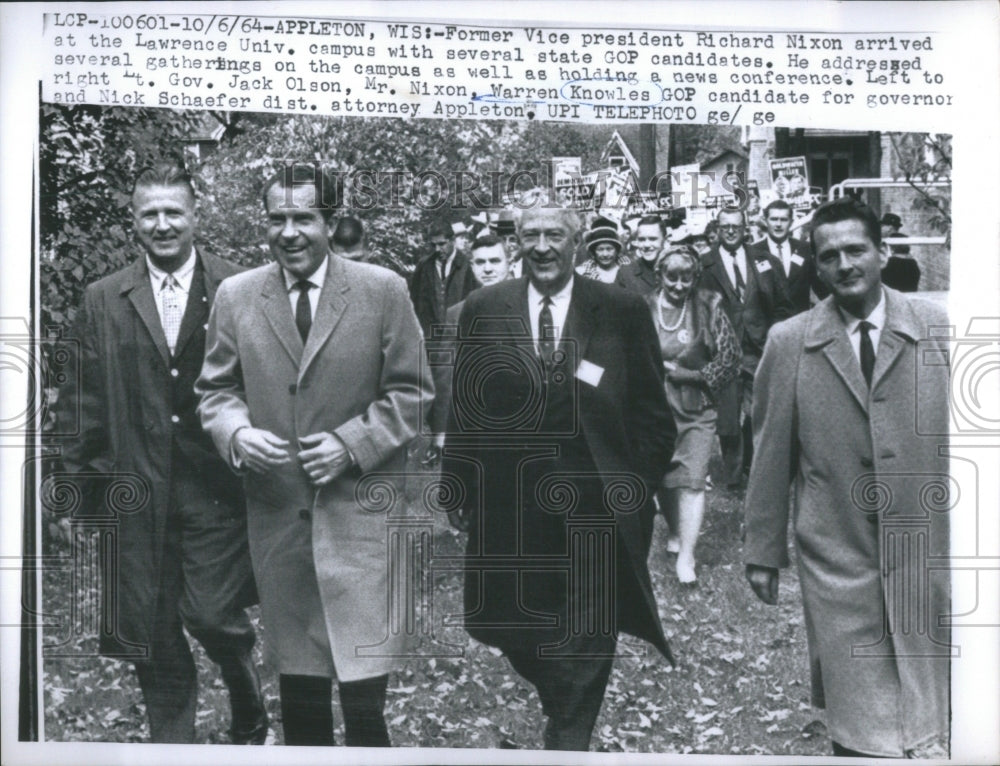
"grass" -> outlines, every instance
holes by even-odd
[[[592,742],[594,750],[613,752],[820,755],[830,753],[821,714],[810,707],[807,652],[797,577],[793,568],[782,573],[779,607],[766,607],[754,597],[742,576],[740,525],[742,492],[712,489],[698,552],[700,584],[694,590],[681,587],[673,573],[673,557],[665,553],[666,532],[661,518],[657,518],[649,564],[661,618],[679,664],[675,669],[643,642],[624,635]],[[459,627],[436,628],[439,638],[461,645],[464,657],[414,657],[390,678],[386,715],[394,745],[404,747],[503,747],[540,748],[543,719],[534,688],[514,673],[499,652],[472,641]],[[54,626],[46,631],[43,670],[46,741],[148,742],[144,708],[133,672],[127,664],[96,656],[96,640],[85,628],[97,595],[91,583],[72,580],[70,568],[51,567],[43,575],[44,608]],[[192,640],[199,672],[198,743],[226,742],[229,719],[228,696],[215,667]],[[439,571],[434,579],[434,615],[458,612],[461,607],[461,574]],[[272,722],[271,744],[282,743],[276,674],[261,661],[262,682]],[[435,549],[452,555],[460,552],[463,539],[444,524],[435,528]],[[413,460],[408,495],[415,498],[432,475]],[[50,533],[47,553],[68,556],[68,546]],[[342,742],[342,723],[335,703],[338,742]],[[433,653],[428,637],[420,648]],[[260,631],[257,609],[253,609],[254,621]],[[261,631],[257,654],[265,637]]]

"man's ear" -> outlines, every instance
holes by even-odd
[[[888,262],[891,252],[890,246],[884,241],[882,241],[878,249],[879,253],[880,268],[885,268]]]
[[[326,231],[328,239],[332,240],[338,224],[340,220],[336,217],[331,215],[327,220],[326,225]]]

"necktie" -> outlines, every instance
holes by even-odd
[[[544,365],[547,378],[555,347],[555,329],[551,309],[552,299],[548,296],[544,296],[542,302],[542,308],[540,312],[538,321],[539,327],[538,345],[541,358]]]
[[[298,290],[299,294],[296,306],[295,321],[303,343],[305,343],[311,328],[312,320],[312,316],[311,307],[309,299],[309,291],[314,285],[308,280],[298,280],[295,286]]]
[[[875,353],[869,330],[875,326],[865,320],[859,323],[860,343],[860,361],[862,372],[867,384],[870,386],[875,362]]]
[[[739,301],[742,301],[744,297],[746,287],[744,279],[739,266],[736,254],[732,253],[732,260],[736,291],[737,297]]]
[[[162,321],[164,333],[170,353],[174,353],[183,313],[181,303],[181,296],[180,285],[173,276],[168,274],[164,279],[161,294]]]

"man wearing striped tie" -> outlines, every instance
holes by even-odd
[[[145,168],[135,180],[132,202],[136,238],[145,252],[131,265],[87,287],[73,336],[80,355],[59,396],[60,413],[80,423],[80,435],[61,444],[64,465],[78,482],[102,484],[109,473],[126,476],[149,493],[140,508],[118,513],[111,496],[106,502],[115,520],[117,559],[104,562],[102,653],[132,660],[136,668],[154,742],[194,742],[198,676],[184,629],[197,639],[219,667],[229,691],[232,713],[230,741],[243,744],[264,744],[269,726],[251,653],[257,637],[244,609],[258,599],[249,560],[244,493],[238,478],[222,462],[198,420],[193,385],[203,361],[206,325],[218,283],[240,270],[194,246],[198,207],[191,178],[182,167],[169,163]]]

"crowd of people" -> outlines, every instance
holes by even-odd
[[[947,433],[947,369],[918,363],[918,344],[945,344],[928,329],[945,321],[938,308],[882,285],[888,253],[877,215],[853,199],[827,203],[813,213],[809,243],[789,237],[794,212],[780,200],[764,208],[765,237],[751,243],[745,211],[725,208],[703,233],[648,215],[626,223],[545,204],[470,221],[433,220],[424,230],[426,251],[407,280],[369,261],[363,224],[327,202],[325,173],[305,165],[278,172],[261,189],[271,263],[244,272],[216,258],[197,239],[197,199],[188,173],[170,164],[145,169],[136,179],[131,201],[141,258],[89,286],[74,329],[81,375],[64,384],[59,406],[79,417],[80,435],[59,444],[65,468],[83,477],[125,471],[148,482],[149,501],[139,512],[121,516],[118,571],[104,586],[120,620],[102,639],[102,652],[133,660],[155,742],[193,742],[198,687],[185,627],[219,666],[231,700],[231,742],[262,745],[270,727],[251,653],[256,639],[244,609],[259,600],[269,659],[278,670],[283,741],[290,745],[333,745],[332,682],[336,680],[348,746],[389,746],[384,710],[388,679],[415,635],[387,630],[386,594],[396,586],[400,551],[386,545],[386,519],[360,501],[366,476],[376,473],[402,498],[408,447],[429,431],[420,460],[457,486],[448,520],[465,536],[463,626],[472,637],[499,650],[540,695],[546,749],[588,750],[621,630],[641,638],[675,662],[660,621],[647,564],[656,509],[666,520],[678,583],[697,585],[696,544],[713,480],[708,471],[718,437],[722,471],[713,482],[745,494],[746,579],[758,599],[775,604],[779,569],[788,565],[789,507],[798,554],[816,705],[827,707],[834,754],[884,756],[948,752],[948,665],[947,634],[936,618],[947,611],[948,579],[918,572],[919,557],[886,550],[891,525],[906,522],[930,555],[947,555],[947,514],[922,515],[922,494],[906,476],[948,473],[934,434]],[[867,478],[893,487],[885,508],[858,502],[857,481]],[[899,616],[919,597],[924,621],[916,630]],[[935,427],[915,433],[911,423],[918,407]]]

